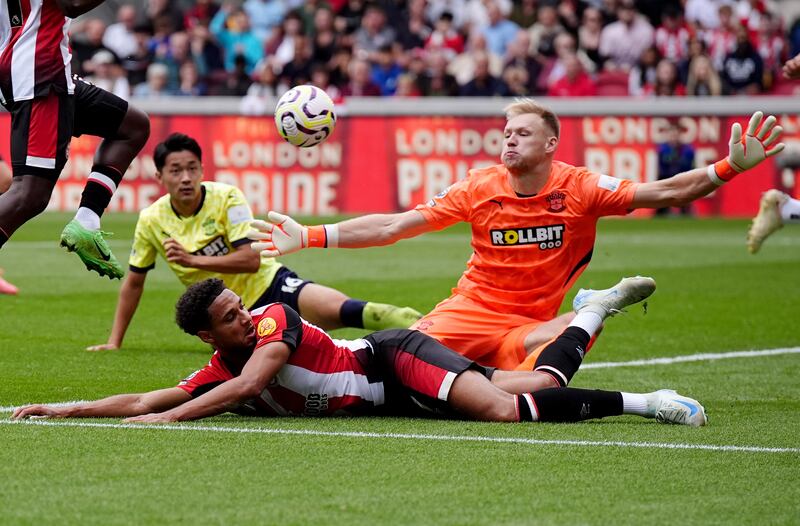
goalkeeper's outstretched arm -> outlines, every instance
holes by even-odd
[[[776,126],[777,119],[772,115],[764,119],[763,113],[759,111],[751,117],[746,133],[743,138],[741,124],[733,123],[729,145],[729,155],[724,159],[710,166],[687,171],[668,179],[637,185],[631,208],[655,208],[683,206],[710,193],[740,173],[750,169],[783,150],[784,144],[778,142],[783,130],[780,126]]]
[[[247,235],[256,242],[250,246],[270,258],[295,252],[304,248],[316,247],[321,248],[358,248],[387,245],[437,229],[427,222],[421,212],[414,210],[404,212],[393,214],[372,214],[334,224],[310,226],[303,226],[290,217],[274,212],[269,212],[267,221],[256,220],[252,222],[253,230]]]

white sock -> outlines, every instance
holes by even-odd
[[[630,393],[622,392],[623,406],[623,414],[631,414],[647,417],[651,417],[655,415],[648,414],[648,403],[647,396],[642,394]]]
[[[780,206],[780,212],[781,216],[784,221],[800,222],[800,200],[790,198],[784,204]]]
[[[578,327],[586,331],[591,338],[597,332],[603,323],[603,319],[600,314],[588,311],[588,309],[585,309],[577,314],[569,325],[573,327]]]
[[[92,210],[86,207],[80,207],[75,215],[75,219],[85,228],[89,230],[100,230],[100,217]]]

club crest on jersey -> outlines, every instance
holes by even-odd
[[[558,224],[556,225],[540,226],[509,229],[495,229],[490,231],[492,244],[495,246],[515,246],[538,245],[541,250],[547,250],[561,247],[563,243],[565,224]]]
[[[566,205],[565,201],[566,195],[562,192],[558,191],[554,191],[545,197],[548,204],[547,210],[551,212],[560,212],[566,209]]]
[[[265,317],[260,320],[258,324],[256,329],[258,337],[260,338],[271,335],[276,330],[277,326],[276,322],[273,318]]]
[[[426,204],[429,207],[435,207],[436,205],[436,199],[440,199],[446,196],[450,189],[451,189],[452,185],[451,185],[446,188],[435,195],[434,198],[429,200]]]
[[[216,222],[214,218],[210,218],[202,223],[202,227],[204,230],[205,235],[213,235],[216,230]]]

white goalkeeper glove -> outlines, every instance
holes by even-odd
[[[782,126],[776,126],[777,119],[773,116],[769,116],[765,120],[762,111],[758,111],[751,116],[746,133],[742,138],[742,126],[738,123],[732,124],[728,157],[710,166],[708,170],[708,176],[715,184],[720,185],[731,180],[735,176],[758,165],[766,159],[779,153],[785,148],[784,143],[776,143],[783,131]]]
[[[275,257],[292,253],[308,247],[318,247],[323,248],[336,246],[337,225],[319,225],[307,227],[300,224],[290,217],[270,210],[267,216],[267,221],[259,220],[251,221],[252,230],[248,231],[247,238],[256,241],[250,245],[252,249],[259,252],[268,257]]]

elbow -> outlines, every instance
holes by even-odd
[[[259,382],[251,381],[245,381],[247,382],[242,382],[237,392],[238,401],[242,401],[260,397],[260,396],[263,391],[265,386],[261,385]]]

